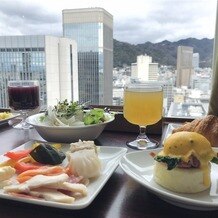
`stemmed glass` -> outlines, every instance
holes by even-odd
[[[26,120],[27,117],[29,112],[39,107],[40,98],[39,97],[39,82],[35,80],[20,80],[18,81],[8,81],[8,94],[9,106],[12,110],[17,111],[21,114],[22,118],[22,121],[18,124],[12,127],[22,129],[27,129],[31,128],[31,125],[27,124],[25,120]]]
[[[124,92],[124,103],[123,110],[125,119],[130,123],[135,124],[139,126],[139,134],[137,138],[133,141],[127,142],[127,145],[132,148],[139,149],[146,149],[153,148],[157,147],[157,142],[148,138],[146,134],[146,126],[151,125],[156,123],[160,120],[162,116],[163,104],[163,89],[161,85],[157,83],[136,83],[132,84],[130,83],[125,87]]]

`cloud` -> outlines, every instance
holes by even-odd
[[[82,0],[78,1],[66,0],[16,0],[12,1],[8,0],[0,0],[0,35],[34,35],[41,34],[62,36],[62,9],[93,7],[102,7],[114,16],[114,38],[118,40],[135,44],[143,43],[147,41],[156,42],[165,40],[176,41],[183,38],[193,37],[198,38],[213,38],[215,29],[215,17],[217,0],[154,0],[150,1],[146,0],[109,0]]]
[[[117,40],[128,42],[134,44],[143,43],[147,41],[155,42],[159,42],[164,40],[175,41],[184,38],[192,37],[199,38],[213,38],[215,32],[216,0],[191,0],[193,1],[185,0],[153,0],[153,7],[149,4],[149,10],[146,11],[146,13],[140,13],[133,15],[136,17],[124,18],[119,18],[119,22],[115,16],[115,26],[114,35]]]
[[[0,28],[1,26],[0,35],[25,35],[49,34],[53,32],[60,35],[61,31],[57,31],[57,27],[62,28],[60,27],[61,21],[61,14],[56,14],[48,9],[41,6],[33,2],[29,1],[21,1],[17,0],[13,1],[1,0],[0,3],[1,4],[0,11],[0,21],[1,19]],[[57,25],[56,27],[53,28],[55,25]]]
[[[59,16],[56,14],[52,13],[47,9],[33,2],[29,1],[24,1],[14,0],[16,1],[1,0],[1,3],[0,12],[4,14],[10,18],[23,20],[28,23],[43,23],[41,22],[48,23],[54,23],[58,21],[59,21]]]

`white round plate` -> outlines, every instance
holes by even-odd
[[[195,194],[186,194],[176,193],[168,190],[162,187],[156,183],[153,179],[153,168],[155,160],[151,157],[150,152],[158,153],[161,149],[156,149],[154,150],[149,150],[139,151],[128,153],[120,160],[120,165],[123,170],[131,177],[136,181],[143,185],[150,191],[165,201],[180,207],[196,210],[218,210],[218,165],[214,164],[211,164],[211,179],[212,183],[211,188],[205,191]],[[214,148],[215,151],[218,152],[218,148]]]

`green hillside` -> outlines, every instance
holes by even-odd
[[[125,64],[130,65],[135,62],[137,55],[147,54],[152,57],[153,61],[158,63],[161,65],[169,65],[176,66],[177,51],[177,47],[181,45],[185,46],[189,46],[193,47],[195,53],[199,53],[200,57],[200,67],[212,67],[213,47],[213,39],[209,39],[205,38],[203,39],[187,38],[189,39],[183,39],[176,42],[164,41],[156,43],[147,42],[143,44],[138,44],[136,45],[118,41],[114,39],[114,67],[121,67]]]

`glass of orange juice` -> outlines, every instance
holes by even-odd
[[[152,83],[146,82],[148,83],[137,83],[129,84],[125,87],[124,92],[124,103],[123,110],[124,116],[127,121],[131,123],[139,126],[139,134],[135,141],[127,142],[127,145],[133,148],[140,149],[144,149],[153,148],[157,146],[157,142],[148,138],[146,134],[146,126],[154,124],[158,122],[162,118],[163,102],[163,89],[160,84],[151,82]]]

